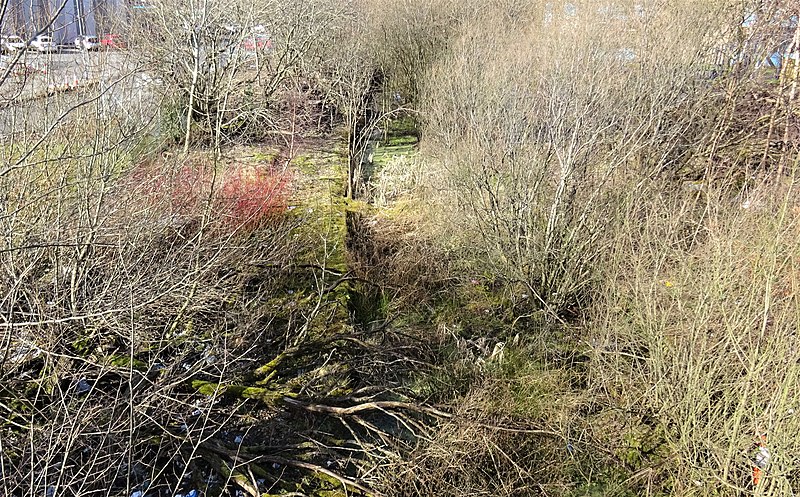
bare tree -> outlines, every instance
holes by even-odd
[[[165,82],[165,90],[179,99],[173,103],[183,130],[181,140],[186,154],[192,142],[192,128],[197,127],[200,142],[208,137],[217,149],[239,136],[261,137],[282,131],[274,120],[280,109],[282,92],[300,85],[303,75],[303,66],[315,60],[320,47],[341,16],[337,3],[321,1],[299,3],[270,1],[229,4],[208,1],[188,4],[168,2],[155,2],[146,23],[142,26],[141,34],[150,48],[142,53],[147,66]]]

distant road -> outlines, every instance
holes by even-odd
[[[153,80],[136,70],[135,62],[128,51],[110,51],[88,52],[71,49],[56,53],[46,54],[24,52],[13,67],[13,74],[0,88],[0,139],[22,133],[40,133],[46,129],[66,110],[84,100],[87,96],[98,95],[97,87],[103,90],[102,105],[105,114],[141,114],[143,105],[149,109],[154,105],[150,89]],[[7,66],[15,55],[3,57],[3,65]]]
[[[39,53],[31,51],[24,52],[17,60],[17,54],[10,54],[3,57],[2,69],[16,61],[12,69],[13,75],[0,89],[0,98],[7,103],[11,99],[26,99],[45,92],[49,86],[56,86],[84,81],[112,78],[123,69],[129,56],[127,52],[102,51],[98,52],[84,52],[73,49],[56,53]]]

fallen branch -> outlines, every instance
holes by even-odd
[[[286,397],[284,397],[284,403],[291,406],[301,408],[311,412],[331,414],[339,416],[346,416],[366,411],[375,410],[403,409],[432,415],[437,417],[450,419],[453,415],[435,408],[427,406],[422,406],[406,402],[392,401],[381,401],[369,402],[348,407],[339,407],[320,404],[313,404]]]
[[[278,456],[264,455],[261,458],[270,462],[306,470],[317,472],[338,480],[344,488],[351,487],[360,491],[367,495],[375,497],[384,497],[384,495],[350,478],[341,475],[318,465],[306,462],[286,459]]]

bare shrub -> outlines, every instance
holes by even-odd
[[[29,165],[3,177],[11,193],[25,187],[27,177],[35,180],[43,195],[53,196],[53,205],[21,195],[11,197],[10,211],[0,219],[7,244],[3,250],[0,336],[5,350],[0,366],[2,373],[3,459],[2,492],[12,495],[86,495],[100,490],[128,494],[140,487],[173,492],[181,486],[214,486],[204,479],[223,468],[198,462],[200,441],[220,432],[232,415],[215,405],[214,390],[199,396],[193,380],[223,384],[241,376],[251,365],[248,355],[268,334],[252,309],[252,286],[268,286],[270,278],[259,279],[255,267],[283,264],[291,254],[288,232],[292,225],[277,220],[265,226],[258,221],[274,214],[276,195],[257,198],[268,206],[254,205],[251,190],[232,175],[224,202],[235,201],[223,212],[208,210],[209,202],[202,202],[204,166],[198,160],[190,169],[148,170],[149,182],[111,182],[101,170],[96,177],[82,163],[61,160],[59,171]],[[213,230],[213,215],[226,215],[228,231]],[[253,176],[255,188],[282,184]],[[227,244],[238,244],[239,250],[226,250]],[[155,189],[170,188],[155,197]]]
[[[255,2],[241,2],[237,4],[210,2],[195,4],[167,1],[153,2],[139,29],[142,45],[149,48],[139,53],[143,65],[163,81],[163,93],[178,114],[170,117],[179,123],[185,153],[192,143],[208,143],[217,148],[240,139],[258,140],[273,135],[281,136],[286,130],[276,128],[281,122],[282,97],[290,90],[298,87],[305,76],[306,66],[317,61],[324,40],[333,33],[343,14],[340,3],[325,0],[300,3],[269,1]]]
[[[447,0],[426,1],[414,0],[392,1],[380,0],[364,1],[364,6],[370,14],[368,20],[366,41],[372,45],[377,60],[388,79],[387,94],[392,95],[396,93],[403,99],[416,101],[424,84],[425,73],[429,67],[445,53],[456,31],[472,12],[481,9],[466,2]]]
[[[458,223],[453,229],[464,233],[464,246],[481,254],[475,269],[527,285],[539,306],[555,315],[587,305],[588,288],[593,284],[591,270],[604,247],[605,210],[614,180],[632,171],[651,171],[662,167],[671,150],[668,136],[681,133],[685,122],[664,122],[661,114],[684,100],[692,89],[698,58],[696,52],[668,42],[645,46],[631,31],[656,27],[659,20],[641,20],[632,12],[623,12],[628,21],[617,20],[613,11],[596,22],[578,14],[563,17],[546,13],[547,4],[530,8],[546,10],[525,28],[507,34],[499,16],[481,26],[467,24],[448,55],[431,68],[425,94],[425,149],[441,173],[440,187],[449,210],[459,215],[444,215]],[[700,37],[706,32],[687,29],[682,35]],[[608,29],[624,23],[629,30],[617,29],[611,37]]]
[[[744,204],[727,201],[725,191],[709,190],[705,195],[688,191],[653,195],[653,200],[629,204],[631,216],[615,244],[604,280],[608,290],[598,309],[597,386],[616,402],[659,419],[678,464],[662,468],[670,472],[676,494],[713,495],[719,492],[752,493],[754,460],[762,434],[771,455],[766,474],[755,491],[759,495],[786,495],[797,491],[795,476],[797,455],[796,378],[794,259],[797,255],[795,182],[788,182],[779,188],[767,187]]]

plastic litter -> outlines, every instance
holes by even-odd
[[[767,468],[769,464],[771,456],[770,452],[766,445],[767,443],[767,439],[766,435],[761,435],[758,445],[758,449],[753,460],[753,473],[752,477],[754,486],[759,484],[759,483],[766,473]]]
[[[89,392],[91,389],[91,385],[84,379],[80,379],[77,383],[75,389],[76,393],[80,394]]]
[[[762,470],[766,470],[770,460],[771,455],[768,448],[764,446],[760,446],[758,451],[755,457],[755,465]]]

